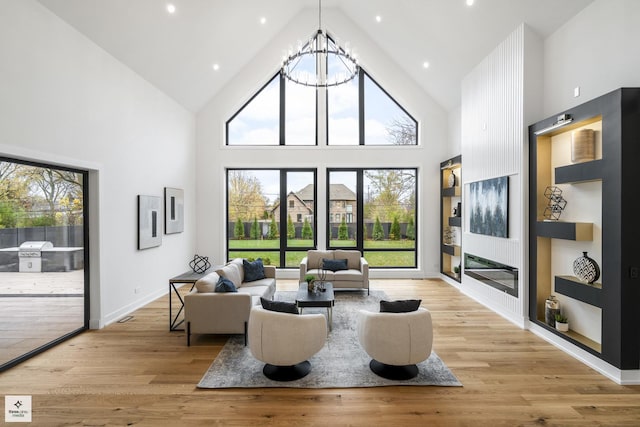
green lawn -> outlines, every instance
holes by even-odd
[[[388,240],[379,241],[367,240],[365,244],[365,257],[371,267],[415,267],[414,251],[415,241],[407,240],[392,241]],[[230,247],[229,258],[254,258],[270,259],[271,265],[279,266],[279,240],[229,240]],[[306,255],[306,250],[286,252],[286,267],[298,267],[301,261]],[[295,247],[307,248],[313,246],[313,240],[296,239],[289,241],[289,247]],[[331,245],[338,247],[355,247],[355,240],[331,240]],[[368,251],[368,249],[407,249],[407,251]],[[249,249],[249,251],[234,251],[234,249]]]
[[[275,250],[279,249],[279,240],[229,240],[230,249],[268,249]],[[364,245],[365,250],[368,249],[414,249],[415,245],[415,241],[409,240],[382,240],[378,241],[372,240],[365,240]],[[313,246],[313,240],[309,239],[293,239],[288,241],[289,247],[304,247],[308,248]],[[332,247],[356,247],[356,240],[334,240],[329,241]]]

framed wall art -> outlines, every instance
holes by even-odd
[[[139,250],[160,246],[162,242],[162,232],[160,228],[162,223],[161,197],[153,196],[137,195],[138,215],[138,248]]]
[[[184,190],[175,188],[165,187],[164,191],[165,205],[164,220],[165,218],[165,234],[181,233],[184,229]]]
[[[509,180],[507,176],[484,180],[470,183],[470,231],[473,233],[506,238],[508,237],[508,192],[509,194],[508,184]]]

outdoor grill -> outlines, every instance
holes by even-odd
[[[19,272],[42,272],[42,250],[53,248],[53,244],[48,241],[28,241],[21,244],[19,248]]]

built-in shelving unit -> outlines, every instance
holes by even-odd
[[[640,88],[622,88],[529,126],[529,156],[530,166],[529,195],[529,251],[530,257],[529,280],[529,314],[530,320],[563,338],[568,342],[593,354],[619,369],[638,369],[640,365],[639,327],[640,323],[640,223],[635,218],[640,209],[637,191],[640,171]],[[576,163],[571,162],[572,132],[581,129],[595,129],[596,150],[593,160]],[[600,266],[601,276],[596,283],[585,283],[574,277],[572,260],[580,256],[582,251],[588,251]],[[570,328],[569,332],[558,332],[544,322],[545,301],[550,294],[559,298],[562,314],[568,314]],[[558,221],[543,217],[548,201],[544,194],[549,185],[560,188],[568,205]]]
[[[460,283],[462,270],[462,217],[461,206],[462,200],[461,196],[462,192],[461,180],[462,162],[461,156],[457,156],[441,163],[441,178],[440,183],[441,195],[441,272]],[[456,266],[459,270],[455,272]]]

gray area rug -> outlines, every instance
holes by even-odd
[[[273,381],[265,377],[262,372],[264,364],[253,357],[248,346],[244,347],[244,338],[240,335],[231,336],[196,387],[203,388],[255,388],[278,387],[305,388],[341,388],[407,385],[420,386],[463,386],[434,351],[426,361],[418,364],[419,372],[418,377],[405,381],[393,381],[379,377],[369,369],[370,358],[361,347],[358,341],[356,326],[357,313],[361,309],[379,312],[379,300],[387,297],[381,291],[371,291],[370,297],[361,292],[336,292],[336,300],[333,312],[333,328],[323,349],[309,360],[312,366],[311,372],[304,378],[289,382],[281,382]],[[276,300],[295,301],[295,292],[276,292]],[[313,309],[307,308],[304,313],[317,312],[326,313],[326,309]]]

